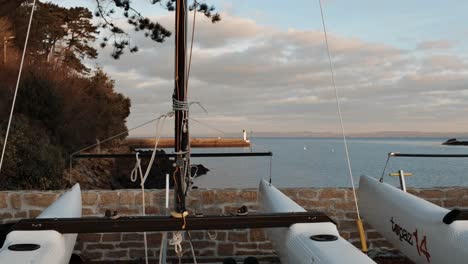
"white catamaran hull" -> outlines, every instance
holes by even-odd
[[[390,242],[416,263],[468,263],[468,221],[455,221],[450,224],[445,224],[442,219],[450,211],[401,190],[388,184],[380,182],[373,178],[362,176],[360,180],[359,191],[360,210],[365,220]]]
[[[69,262],[76,240],[78,234],[61,234],[55,231],[49,230],[43,231],[16,231],[10,232],[7,236],[3,246],[0,250],[0,263],[31,264],[65,264]],[[66,218],[81,217],[82,204],[81,201],[81,193],[79,184],[75,184],[72,189],[65,193],[57,200],[43,211],[37,218],[52,218],[57,217]]]
[[[336,227],[333,223],[310,223],[308,224],[295,224],[288,228],[276,228],[266,229],[270,240],[271,240],[275,249],[280,257],[282,263],[295,264],[330,263],[340,264],[345,263],[355,264],[376,263],[340,236]],[[259,203],[264,212],[305,212],[303,208],[266,181],[262,180],[259,187]],[[337,237],[337,240],[324,242],[314,241],[309,238],[314,235],[332,235]]]

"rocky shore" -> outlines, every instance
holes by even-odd
[[[70,186],[76,182],[80,182],[81,187],[86,190],[95,189],[140,189],[140,180],[133,182],[130,178],[131,172],[134,168],[136,163],[136,158],[91,158],[89,159],[74,159],[72,163],[72,169],[68,168],[64,173],[64,177]],[[145,183],[145,187],[149,189],[165,189],[165,180],[166,174],[173,175],[173,162],[167,157],[163,158],[157,158],[153,164],[149,175]],[[92,153],[107,154],[136,154],[129,146],[121,144],[121,145],[106,148],[102,150],[95,149]],[[206,174],[209,170],[201,164],[192,164],[192,174],[196,177]],[[141,158],[141,165],[144,174],[149,162],[149,158]],[[174,185],[173,177],[170,177],[170,188]],[[157,153],[164,154],[164,150],[158,150]]]

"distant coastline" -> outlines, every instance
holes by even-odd
[[[451,138],[468,139],[468,132],[427,132],[405,131],[382,131],[380,132],[350,133],[345,136],[351,138],[436,138],[447,139]],[[300,132],[254,132],[251,134],[253,138],[296,138],[340,138],[343,136],[339,133],[325,132],[310,132],[306,131]],[[242,137],[242,133],[227,133],[221,136],[222,138],[231,137]],[[200,135],[194,134],[193,137],[205,138],[206,137],[220,137],[220,134],[212,135]],[[150,136],[129,136],[129,138],[153,138]],[[250,138],[250,133],[247,134]],[[167,135],[167,137],[173,137],[168,135]]]

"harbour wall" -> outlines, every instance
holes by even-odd
[[[265,261],[276,262],[277,258],[262,228],[245,230],[219,231],[215,234],[199,231],[192,231],[191,235],[198,262],[214,262],[231,256],[240,260],[248,256],[255,256]],[[341,235],[355,245],[359,245],[358,234],[355,223],[356,215],[352,191],[346,188],[326,188],[322,189],[314,188],[302,189],[282,189],[282,191],[306,209],[323,211],[336,221]],[[143,233],[108,233],[106,234],[80,234],[74,251],[88,262],[98,262],[109,261],[113,263],[120,261],[136,260],[144,258]],[[190,191],[187,200],[187,207],[192,209],[191,213],[214,214],[235,214],[238,208],[243,205],[247,206],[252,213],[258,211],[257,200],[257,191],[253,189],[198,189]],[[120,216],[142,214],[141,200],[143,195],[137,190],[84,190],[82,194],[83,216],[103,216],[106,210],[117,211]],[[59,196],[60,191],[1,191],[0,196],[0,220],[4,223],[25,218],[31,218],[36,216]],[[410,189],[408,191],[438,205],[450,208],[468,208],[468,188],[456,188]],[[370,250],[370,254],[375,257],[384,254],[396,254],[391,245],[369,226],[365,224]],[[165,192],[161,190],[147,190],[145,194],[145,206],[146,214],[153,215],[166,213],[164,206]],[[155,259],[159,258],[159,250],[162,234],[155,232],[147,233],[147,238],[150,258]],[[187,260],[191,258],[189,242],[185,241],[181,244],[186,252],[184,256]],[[172,260],[176,258],[174,250],[171,246],[167,253]],[[172,203],[173,195],[171,191],[170,198]]]

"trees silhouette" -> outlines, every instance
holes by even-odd
[[[135,44],[131,45],[131,39],[130,34],[116,21],[124,20],[132,27],[135,32],[138,32],[158,43],[164,42],[166,38],[171,36],[171,32],[156,21],[142,15],[140,11],[134,8],[133,2],[129,0],[95,0],[96,8],[93,14],[98,20],[97,28],[100,28],[101,33],[106,35],[102,40],[101,47],[105,47],[111,45],[113,49],[111,54],[113,58],[117,59],[124,54],[126,50],[131,53],[137,52],[139,47]],[[8,17],[13,18],[19,14],[13,15],[20,7],[29,6],[30,0],[0,0],[0,17]],[[189,6],[189,10],[199,12],[209,19],[214,23],[218,22],[222,19],[220,15],[216,10],[214,6],[211,6],[206,3],[200,3],[195,0]],[[176,0],[150,0],[147,5],[155,5],[169,11],[174,11]],[[39,3],[39,6],[49,5],[51,9],[54,4],[48,3]],[[55,6],[56,11],[61,7]],[[28,17],[23,14],[22,18]],[[73,21],[79,21],[74,18]],[[49,17],[53,17],[52,13]],[[77,9],[84,9],[79,7]],[[60,21],[60,17],[57,17]],[[79,11],[85,12],[84,10]]]

